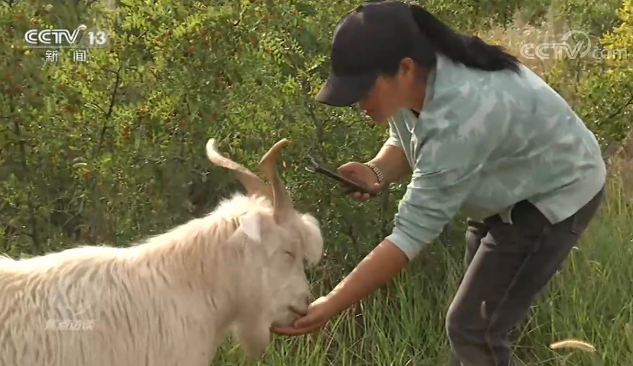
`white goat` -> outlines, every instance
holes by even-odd
[[[262,357],[269,344],[271,324],[289,325],[308,309],[310,294],[303,261],[315,264],[321,259],[323,243],[318,221],[310,215],[297,212],[274,167],[281,148],[289,142],[284,139],[273,146],[260,162],[261,170],[272,183],[269,187],[248,169],[218,154],[213,139],[207,143],[207,155],[214,164],[233,170],[248,192],[225,200],[207,217],[196,219],[138,245],[125,248],[98,246],[79,247],[24,260],[0,259],[0,366],[208,366],[214,357],[216,349],[231,331],[246,354],[253,358]]]

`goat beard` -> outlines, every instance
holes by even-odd
[[[272,311],[266,304],[266,274],[258,277],[250,273],[240,280],[242,284],[249,284],[239,292],[249,296],[241,296],[237,302],[241,304],[232,325],[232,333],[240,347],[249,358],[254,359],[259,359],[263,357],[267,349],[270,342],[270,328],[273,320]]]
[[[233,325],[232,330],[234,336],[246,355],[252,359],[259,359],[263,357],[270,343],[270,331],[271,321],[265,321],[265,318],[256,312],[251,312],[252,315],[248,315],[244,318],[240,319]]]

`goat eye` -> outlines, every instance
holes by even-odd
[[[295,257],[294,253],[290,252],[291,251],[286,251],[285,253],[290,256],[290,257],[294,259]]]

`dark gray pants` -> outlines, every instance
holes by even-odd
[[[448,310],[446,327],[451,346],[450,366],[513,366],[509,332],[523,320],[536,297],[560,268],[599,208],[604,192],[604,187],[590,202],[569,218],[556,224],[551,224],[537,208],[527,201],[519,202],[512,211],[513,225],[503,223],[498,215],[485,219],[483,224],[469,220],[466,235],[467,248],[465,257],[467,269],[457,292]]]

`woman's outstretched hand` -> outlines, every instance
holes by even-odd
[[[300,335],[312,332],[322,327],[336,315],[359,301],[389,281],[408,264],[409,260],[405,253],[389,240],[385,239],[364,258],[348,276],[344,279],[327,295],[319,298],[312,302],[308,308],[308,314],[294,322],[293,326],[285,327],[274,327],[270,329],[274,333],[288,335]]]
[[[274,333],[285,335],[301,335],[313,332],[324,326],[335,314],[327,299],[324,295],[312,302],[308,309],[308,314],[296,320],[292,326],[282,327],[274,327],[270,330]]]
[[[372,191],[377,191],[381,188],[379,184],[376,176],[372,169],[362,163],[356,162],[348,162],[337,169],[338,173],[342,176],[354,182],[365,186]],[[365,201],[371,197],[368,193],[352,192],[351,191],[350,196],[360,202]]]

